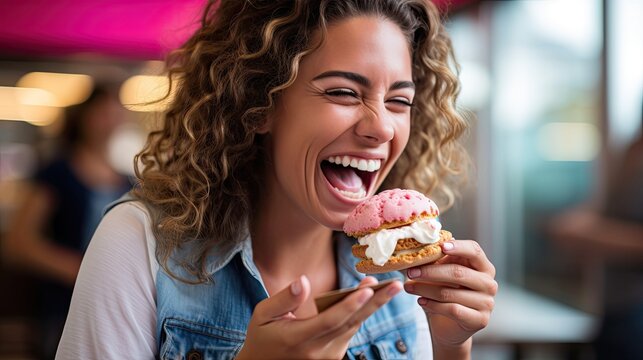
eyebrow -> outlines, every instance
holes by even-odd
[[[357,83],[361,85],[366,87],[370,87],[371,83],[369,79],[364,76],[357,73],[352,72],[340,71],[328,71],[316,76],[312,81],[330,77],[341,77]],[[410,88],[415,89],[415,84],[411,81],[397,81],[391,86],[389,90],[395,90],[405,88]]]
[[[404,88],[408,88],[415,89],[415,84],[411,81],[396,81],[390,88],[390,90],[395,90]]]

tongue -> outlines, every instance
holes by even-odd
[[[322,166],[322,169],[326,177],[331,184],[335,187],[341,190],[345,191],[356,192],[360,190],[363,186],[363,182],[361,178],[356,173],[355,169],[349,167],[327,166]]]

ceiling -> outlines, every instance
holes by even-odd
[[[160,59],[170,50],[179,46],[198,26],[198,20],[205,0],[0,0],[0,58],[19,57],[42,58],[56,58],[82,55],[87,54],[134,60],[147,60]],[[443,11],[453,11],[475,2],[474,0],[434,0]]]

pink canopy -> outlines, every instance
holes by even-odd
[[[196,28],[205,0],[0,0],[0,57],[13,56],[55,57],[86,53],[97,54],[130,59],[160,59],[170,50],[179,46]],[[442,8],[455,9],[473,1],[471,0],[434,0]]]

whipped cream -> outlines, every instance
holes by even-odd
[[[399,228],[385,229],[369,234],[358,239],[360,245],[368,245],[366,252],[366,256],[372,260],[374,264],[381,266],[385,264],[394,251],[398,240],[408,238],[412,238],[423,244],[429,244],[437,242],[440,237],[441,223],[435,218],[417,221],[411,224]]]

